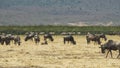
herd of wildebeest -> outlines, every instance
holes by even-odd
[[[98,34],[93,34],[89,32],[86,34],[86,41],[88,45],[92,40],[94,43],[95,44],[97,44],[101,46],[98,48],[101,48],[101,52],[104,53],[105,53],[105,49],[106,50],[108,51],[106,57],[106,59],[110,51],[110,53],[112,58],[112,50],[116,50],[114,51],[118,50],[119,52],[118,56],[116,57],[119,58],[120,52],[120,42],[117,42],[113,40],[109,40],[107,41],[107,38],[105,34],[104,33]],[[15,45],[21,45],[21,39],[19,35],[15,35],[2,33],[0,36],[0,41],[1,45],[10,45],[12,41]],[[38,33],[36,32],[28,32],[25,34],[24,41],[26,41],[31,40],[35,42],[35,44],[41,43],[40,42],[40,38]],[[67,34],[67,35],[63,37],[63,42],[65,45],[67,41],[68,44],[69,42],[73,44],[74,45],[76,45],[76,42],[73,36],[71,35],[73,34]],[[47,39],[51,40],[49,41],[54,41],[54,39],[52,35],[53,34],[47,33],[43,35],[43,40],[45,41],[40,44],[42,45],[46,45],[48,44],[47,40],[48,41]],[[105,42],[107,43],[101,44],[101,40],[99,39],[105,39],[103,40],[108,42]]]

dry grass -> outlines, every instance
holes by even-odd
[[[24,42],[23,38],[25,37],[21,36],[22,40],[22,42],[21,46],[15,46],[14,44],[9,46],[4,45],[0,45],[0,66],[7,68],[5,67],[11,68],[9,67],[15,68],[19,67],[20,68],[54,68],[120,68],[120,59],[116,59],[118,52],[114,51],[113,54],[114,52],[113,57],[115,58],[111,58],[110,56],[110,54],[108,58],[105,58],[105,54],[102,54],[99,48],[100,45],[93,45],[93,43],[92,43],[88,45],[86,43],[85,36],[74,36],[76,41],[77,41],[77,45],[67,44],[64,45],[63,42],[63,36],[54,36],[55,40],[54,42],[48,42],[48,45],[44,45],[38,44],[37,46],[34,42],[30,41]],[[108,36],[107,35],[108,39],[120,40],[120,37],[118,36]],[[41,43],[43,39],[43,38],[41,35]]]

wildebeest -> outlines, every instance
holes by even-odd
[[[65,44],[67,40],[68,44],[70,41],[72,44],[76,44],[76,42],[73,37],[72,35],[68,35],[64,37],[63,36],[64,44]]]
[[[54,41],[54,40],[51,34],[47,33],[49,34],[45,34],[44,36],[44,40],[50,39],[48,40]]]
[[[14,42],[15,36],[15,35],[10,34],[6,34],[6,40],[8,41],[9,39],[9,44],[12,42]]]
[[[40,42],[39,34],[38,36],[37,33],[34,37],[34,40],[36,44]]]
[[[6,35],[1,35],[0,38],[1,45],[6,44],[7,46],[6,39]]]
[[[15,38],[14,36],[14,42],[15,46],[16,44],[20,45],[21,44],[21,40],[20,36],[16,36]]]
[[[93,34],[89,33],[86,35],[87,44],[91,43],[90,42],[90,41],[94,41],[96,43],[101,44],[100,38],[101,37]]]
[[[108,42],[102,45],[101,45],[100,49],[101,47],[101,52],[104,53],[105,53],[105,50],[108,50],[106,57],[106,59],[110,51],[111,57],[113,57],[112,54],[112,50],[117,51],[115,50],[119,50],[119,53],[117,57],[118,58],[120,54],[120,42],[117,42],[112,40],[108,40]]]
[[[10,35],[6,34],[2,34],[0,37],[0,41],[2,45],[4,45],[2,44],[10,45],[11,37]]]
[[[32,41],[35,35],[35,33],[33,32],[26,34],[25,39],[23,40],[28,41],[30,38]]]
[[[107,39],[106,35],[104,33],[102,33],[95,36],[98,36],[106,41]]]
[[[10,45],[12,41],[13,42],[15,43],[13,44],[17,44],[20,45],[20,38],[21,37],[10,34],[3,34],[1,35],[0,36],[0,42],[2,45],[7,44],[5,45]]]

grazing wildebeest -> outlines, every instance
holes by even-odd
[[[118,58],[120,54],[120,43],[112,40],[108,40],[108,42],[102,45],[101,45],[100,49],[101,47],[101,52],[104,53],[105,53],[105,50],[108,50],[106,57],[106,59],[110,51],[111,57],[113,57],[112,54],[112,50],[117,51],[115,50],[119,50],[119,53],[117,57]]]
[[[95,34],[88,33],[86,36],[87,44],[91,43],[90,42],[90,41],[94,41],[96,43],[101,44],[100,40],[100,36],[94,35]]]
[[[72,35],[68,35],[64,37],[63,36],[64,44],[65,44],[67,40],[69,44],[69,42],[70,42],[75,45],[76,43],[76,42],[73,37]]]
[[[45,34],[44,36],[44,40],[50,39],[48,40],[54,41],[54,40],[51,34]]]
[[[36,44],[40,42],[39,34],[38,36],[37,33],[34,37],[34,40]]]
[[[11,39],[9,35],[6,34],[2,34],[0,37],[1,44],[3,45],[5,42],[6,45],[10,45],[10,43]]]
[[[6,36],[5,35],[1,35],[0,39],[1,43],[2,46],[4,44],[6,40]]]
[[[6,45],[10,45],[11,40],[11,36],[7,35],[6,36],[5,41]]]
[[[9,43],[13,42],[15,37],[15,35],[10,34],[6,34],[7,40],[9,39],[10,40]]]
[[[20,45],[21,44],[21,40],[20,36],[16,36],[15,38],[14,36],[14,42],[15,46],[16,44]]]
[[[107,39],[106,35],[104,33],[102,33],[95,36],[98,36],[106,41]]]
[[[27,41],[30,39],[33,40],[33,39],[35,35],[35,34],[36,33],[32,32],[26,35],[24,40]]]

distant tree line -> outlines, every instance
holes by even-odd
[[[0,26],[0,33],[8,33],[17,34],[21,34],[21,35],[26,33],[27,32],[32,32],[30,31],[35,32],[45,32],[46,33],[51,32],[55,32],[55,34],[59,34],[63,32],[76,32],[74,33],[81,32],[79,33],[83,35],[86,34],[88,32],[94,33],[97,34],[101,33],[110,34],[120,34],[120,26],[65,26],[57,25],[59,26],[47,25],[41,25],[37,26]]]

